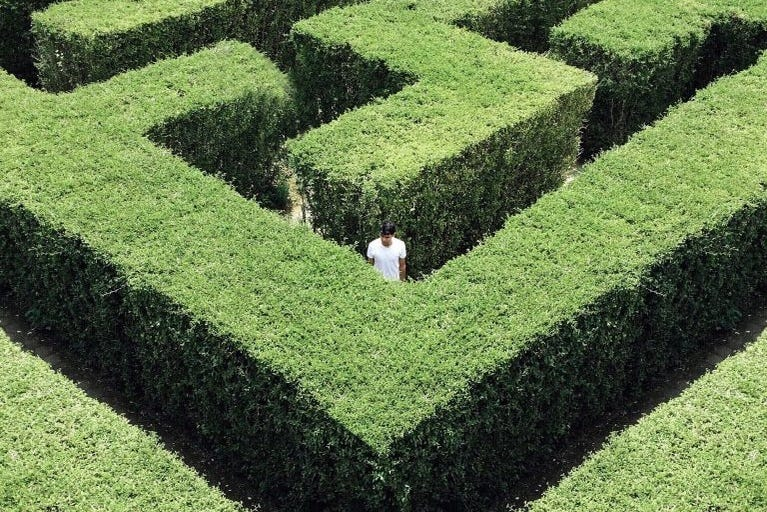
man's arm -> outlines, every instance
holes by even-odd
[[[406,281],[407,279],[406,263],[406,259],[404,258],[399,258],[399,273],[400,281]]]

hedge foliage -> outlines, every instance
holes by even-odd
[[[522,53],[450,25],[459,19],[491,14],[488,1],[478,8],[475,2],[409,2],[384,0],[342,9],[332,9],[295,25],[292,36],[297,46],[296,68],[292,72],[302,106],[316,102],[308,115],[324,122],[375,97],[394,95],[349,112],[287,144],[291,159],[312,212],[312,223],[324,236],[363,250],[369,240],[377,236],[382,219],[391,218],[409,247],[409,267],[417,274],[430,271],[477,244],[480,239],[499,228],[508,214],[516,212],[561,183],[565,172],[574,167],[578,151],[578,132],[592,100],[594,77],[541,57]]]
[[[322,372],[334,374],[338,368],[323,356],[346,352],[342,347],[365,352],[348,333],[340,337],[341,347],[331,345],[336,333],[318,318],[331,318],[342,333],[356,320],[362,322],[355,298],[367,296],[384,300],[385,290],[369,293],[379,285],[379,276],[354,254],[322,240],[247,201],[217,179],[205,175],[140,136],[186,117],[210,117],[205,124],[212,126],[223,105],[239,105],[248,99],[256,111],[282,92],[264,78],[273,75],[272,67],[245,45],[226,44],[188,58],[165,62],[58,96],[33,91],[4,73],[0,77],[0,134],[3,143],[0,152],[0,283],[9,286],[35,323],[53,326],[77,353],[136,394],[179,414],[250,464],[254,474],[266,476],[259,484],[278,495],[280,486],[292,486],[282,499],[324,496],[328,488],[349,495],[347,479],[360,491],[369,448],[336,422],[318,402],[314,390],[323,382]],[[344,308],[331,302],[340,289],[339,273],[356,282]],[[320,370],[319,380],[298,386],[303,359]],[[297,369],[278,363],[287,352],[299,357]],[[316,348],[321,354],[311,357],[317,328],[327,336]],[[335,459],[343,461],[334,475]]]
[[[764,435],[767,429],[767,336],[763,333],[761,338],[741,353],[721,363],[715,371],[699,379],[679,397],[659,407],[636,425],[612,437],[605,446],[543,497],[527,508],[532,511],[606,511],[620,510],[655,511],[664,510],[687,511],[716,510],[749,511],[767,509],[767,439]]]
[[[294,21],[314,14],[331,5],[337,5],[345,0],[319,0],[290,2],[246,0],[156,0],[138,2],[134,0],[75,0],[57,3],[32,16],[32,32],[34,37],[36,64],[42,85],[49,91],[67,91],[78,85],[106,79],[123,71],[140,67],[154,61],[190,52],[225,39],[236,39],[248,42],[287,65],[293,53],[286,43],[285,35]]]
[[[287,176],[279,161],[282,157],[284,141],[294,128],[295,118],[295,105],[293,88],[286,76],[264,57],[254,61],[247,50],[240,50],[240,57],[231,57],[229,62],[237,67],[244,63],[258,78],[258,82],[243,89],[244,93],[238,100],[211,104],[204,110],[182,115],[152,126],[146,134],[151,140],[168,148],[201,170],[223,178],[245,197],[256,199],[261,206],[278,210],[286,208],[289,202]],[[185,90],[174,86],[178,95],[186,94]]]
[[[531,203],[537,196],[561,183],[562,173],[574,165],[579,127],[591,100],[582,75],[553,66],[538,87],[517,86],[520,81],[539,82],[542,59],[530,57],[523,66],[519,56],[502,63],[513,52],[466,33],[460,47],[450,48],[452,37],[460,31],[434,24],[434,18],[478,30],[486,35],[539,48],[546,29],[586,2],[548,1],[534,8],[526,2],[495,2],[420,2],[410,9],[410,2],[380,3],[374,9],[421,14],[403,30],[421,31],[423,26],[432,26],[430,42],[423,41],[415,55],[386,56],[369,76],[364,61],[354,73],[344,72],[341,84],[319,80],[319,76],[329,75],[338,82],[338,67],[347,68],[354,55],[330,56],[313,54],[311,66],[299,66],[295,81],[307,104],[332,102],[335,108],[326,108],[324,119],[331,119],[343,108],[359,105],[376,92],[399,90],[403,84],[397,72],[387,69],[388,64],[409,68],[405,75],[418,75],[419,85],[394,99],[396,106],[373,116],[387,116],[367,137],[367,147],[360,146],[358,122],[370,124],[364,114],[347,128],[357,152],[367,153],[380,140],[388,140],[401,152],[419,153],[429,161],[425,173],[435,175],[418,185],[407,186],[412,177],[398,178],[405,191],[392,190],[391,184],[367,183],[365,195],[343,183],[327,185],[312,178],[311,204],[316,225],[325,235],[363,248],[386,214],[400,218],[401,234],[411,246],[411,268],[415,274],[430,270],[476,244],[479,239],[501,226],[505,216]],[[42,83],[51,91],[72,89],[76,85],[101,80],[156,59],[187,52],[228,36],[246,40],[280,59],[285,68],[293,67],[292,49],[283,38],[291,22],[339,2],[264,5],[260,2],[237,0],[165,0],[158,2],[137,2],[130,0],[82,0],[60,3],[34,15],[37,59]],[[457,70],[468,66],[455,62],[463,51],[480,55],[473,66],[493,69],[489,76],[474,76],[484,84],[479,102],[472,80]],[[453,54],[441,69],[425,70],[422,57],[436,51]],[[367,157],[374,166],[391,167],[397,155],[386,155],[388,148],[376,148],[376,155]],[[413,119],[411,102],[422,103],[423,125],[416,135],[408,126]],[[283,207],[286,196],[282,185],[262,199],[262,204]],[[357,90],[352,101],[339,106],[335,87]],[[442,139],[457,128],[465,133],[463,139],[445,148]],[[350,195],[364,195],[355,208],[337,206]],[[387,55],[386,41],[376,41],[372,51]],[[319,143],[323,146],[338,147],[332,133]],[[450,84],[451,91],[434,90],[433,81]],[[425,131],[431,131],[432,147],[421,146]],[[227,145],[222,157],[248,147]],[[455,103],[452,112],[441,112],[443,100]],[[241,159],[220,160],[218,166],[239,164]],[[485,121],[467,113],[479,109],[486,114]],[[330,163],[344,167],[358,155],[350,154],[345,161]],[[315,151],[308,147],[310,167]],[[246,186],[239,191],[248,195],[252,188]],[[563,76],[561,84],[551,77]]]
[[[226,38],[235,38],[253,44],[287,69],[292,65],[293,49],[286,36],[294,22],[316,14],[331,6],[350,4],[355,0],[321,0],[284,2],[257,0],[154,0],[150,2],[137,2],[133,0],[84,0],[64,1],[44,11],[54,0],[38,0],[31,2],[9,0],[0,5],[0,25],[10,36],[0,48],[0,66],[15,73],[18,67],[32,76],[32,67],[29,59],[33,39],[29,33],[31,12],[38,11],[34,16],[35,54],[42,83],[50,90],[70,90],[77,85],[105,79],[125,70],[136,68],[154,61],[194,50]],[[548,29],[592,0],[551,0],[534,4],[523,0],[485,1],[455,21],[460,25],[476,30],[494,39],[501,40],[530,51],[541,51],[548,45]]]
[[[527,51],[544,52],[548,50],[550,30],[564,19],[598,0],[545,0],[533,2],[526,0],[483,0],[469,3],[462,1],[453,3],[441,2],[415,2],[422,5],[429,3],[444,11],[447,6],[457,6],[464,9],[468,6],[471,10],[465,11],[455,21],[458,25],[478,32],[493,40],[506,42],[513,46]]]
[[[43,9],[56,0],[3,0],[0,4],[0,34],[4,34],[0,40],[0,67],[32,83],[36,81],[32,57],[33,40],[30,32],[31,22],[31,15],[33,11]]]
[[[453,260],[422,284],[386,283],[354,253],[290,225],[141,137],[176,119],[229,113],[218,107],[252,97],[255,108],[282,89],[263,80],[265,62],[242,45],[228,44],[187,58],[166,62],[58,96],[33,91],[4,73],[0,77],[0,283],[10,286],[36,323],[52,326],[88,359],[143,396],[190,420],[248,467],[262,488],[298,508],[313,500],[330,509],[421,510],[451,506],[477,509],[511,482],[520,465],[585,416],[595,416],[693,348],[704,334],[734,321],[752,289],[765,282],[765,191],[767,115],[763,107],[767,60],[733,78],[720,81],[621,148],[603,156],[570,185],[542,198],[469,255]]]
[[[187,58],[166,62],[58,96],[32,91],[3,72],[0,79],[0,285],[10,286],[36,323],[55,327],[81,353],[143,398],[156,401],[192,422],[250,469],[260,486],[298,508],[313,500],[328,508],[424,510],[449,507],[482,508],[484,498],[503,489],[526,460],[584,417],[598,414],[691,349],[703,334],[734,321],[750,290],[765,282],[765,114],[763,103],[767,62],[715,85],[622,148],[602,157],[570,186],[542,198],[468,256],[454,260],[422,284],[385,283],[353,253],[279,219],[149,142],[142,134],[186,137],[193,130],[173,128],[186,120],[236,131],[241,123],[225,121],[234,112],[262,109],[285,91],[273,67],[245,47],[229,43]],[[430,15],[443,21],[457,19],[463,5],[451,4]],[[460,30],[449,33],[457,45],[465,41],[506,51]],[[410,15],[394,8],[388,15],[414,23],[429,18],[415,7]],[[423,23],[438,32],[448,25]],[[180,149],[198,146],[180,139]]]
[[[255,197],[264,207],[280,209],[285,207],[288,201],[287,177],[282,169],[274,163],[282,151],[282,144],[294,126],[295,112],[293,89],[288,80],[270,61],[262,57],[258,69],[258,82],[245,94],[246,88],[242,85],[243,94],[238,101],[210,104],[202,111],[180,116],[171,111],[162,124],[143,124],[141,127],[153,141],[163,145],[204,171],[224,178],[246,197]],[[164,90],[183,97],[189,84],[178,85],[168,82]],[[229,56],[231,65],[240,66],[243,60],[252,60],[248,52],[240,51],[241,57]],[[161,90],[162,78],[154,76],[139,87],[152,87]],[[221,81],[226,83],[229,72],[238,76],[237,71],[224,70]],[[117,105],[101,105],[105,110],[121,107]],[[145,114],[150,116],[154,108],[150,103]],[[211,59],[222,50],[214,50]],[[253,62],[247,62],[246,66],[253,67]]]
[[[212,488],[177,457],[163,449],[154,435],[149,435],[112,410],[88,397],[70,381],[53,371],[41,359],[23,352],[0,331],[0,475],[0,509],[7,512],[40,510],[95,511],[237,511],[243,507],[224,498],[219,490]]]
[[[694,91],[716,77],[743,69],[755,62],[761,50],[767,48],[767,6],[762,0],[706,0],[698,2],[655,0],[636,2],[629,0],[606,0],[580,11],[552,31],[550,44],[554,55],[577,67],[590,70],[599,76],[596,99],[584,136],[584,147],[589,154],[625,141],[630,134],[656,119],[671,105],[692,95]]]
[[[154,0],[150,2],[138,2],[131,0],[79,0],[54,4],[44,11],[34,13],[32,31],[36,46],[36,63],[42,85],[49,91],[71,90],[78,85],[106,79],[128,69],[132,69],[153,61],[191,51],[235,35],[239,28],[237,24],[245,18],[243,3],[237,0]]]

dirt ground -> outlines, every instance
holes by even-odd
[[[108,404],[135,424],[158,435],[162,443],[200,473],[212,484],[217,486],[231,499],[241,502],[254,511],[280,512],[275,508],[263,504],[250,492],[248,484],[231,469],[219,463],[213,450],[191,432],[147,412],[108,386],[90,369],[84,367],[47,333],[30,327],[6,297],[0,297],[0,329],[4,330],[12,340],[46,361],[51,367],[65,375],[93,398]],[[741,350],[767,328],[767,297],[762,297],[734,330],[709,341],[699,353],[688,359],[685,366],[668,373],[665,379],[653,390],[634,403],[629,404],[621,411],[605,418],[598,424],[589,426],[566,441],[558,456],[535,467],[529,476],[517,486],[515,495],[499,502],[497,510],[511,511],[538,497],[550,486],[554,485],[573,468],[577,466],[592,452],[598,449],[610,434],[631,425],[658,405],[678,395],[696,379],[716,366],[720,361]]]

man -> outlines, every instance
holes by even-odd
[[[381,226],[380,237],[373,240],[368,244],[367,253],[368,262],[374,266],[387,280],[395,280],[406,281],[406,248],[404,242],[394,236],[396,229],[395,224],[390,221],[384,221]]]

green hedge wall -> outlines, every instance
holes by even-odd
[[[691,349],[706,332],[733,323],[752,289],[765,282],[765,188],[767,116],[763,107],[767,62],[716,84],[623,147],[600,158],[572,184],[544,197],[467,256],[452,260],[423,284],[386,283],[355,254],[285,222],[140,137],[166,122],[203,112],[228,114],[217,106],[261,97],[265,62],[244,46],[229,44],[180,60],[166,62],[58,96],[33,91],[5,74],[0,74],[0,282],[10,287],[36,323],[53,327],[99,367],[194,424],[251,471],[257,484],[289,506],[355,510],[425,510],[452,507],[478,509],[511,482],[522,464],[582,418],[597,415]]]
[[[767,494],[764,489],[767,478],[767,438],[763,435],[767,428],[767,338],[763,333],[761,338],[741,353],[720,364],[714,372],[699,379],[679,397],[661,406],[627,430],[612,437],[603,448],[537,501],[527,506],[530,511],[554,511],[673,510],[684,511],[719,510],[767,510]]]
[[[716,77],[743,69],[755,62],[761,50],[767,47],[767,7],[760,1],[709,0],[698,2],[655,0],[639,2],[628,0],[605,0],[581,11],[552,30],[550,43],[552,54],[577,67],[590,70],[600,77],[594,106],[584,134],[584,149],[589,154],[625,141],[629,135],[658,118],[669,106],[692,95],[695,90]]]
[[[106,79],[128,69],[133,69],[157,60],[190,52],[224,39],[238,39],[252,44],[287,66],[292,58],[292,50],[286,43],[285,35],[294,21],[317,13],[329,5],[344,3],[338,0],[314,0],[310,2],[288,2],[245,0],[157,0],[137,2],[133,0],[76,0],[58,3],[32,16],[32,32],[34,37],[36,65],[42,85],[49,91],[68,91],[79,85]]]
[[[178,55],[232,36],[238,32],[237,23],[246,16],[242,1],[234,0],[155,0],[149,2],[138,2],[130,0],[79,0],[57,3],[46,10],[32,14],[32,32],[36,44],[35,57],[41,83],[49,91],[69,91],[78,85],[105,79],[123,71],[160,59]]]
[[[162,124],[153,127],[146,135],[153,141],[170,149],[192,165],[206,172],[220,177],[232,185],[238,192],[246,197],[255,199],[263,207],[278,210],[285,209],[289,203],[287,176],[280,164],[283,152],[282,146],[288,133],[294,128],[295,112],[293,89],[286,76],[282,74],[268,61],[264,60],[259,78],[261,82],[239,100],[210,106],[204,110],[167,120]],[[241,64],[233,60],[232,65]],[[185,94],[182,89],[177,94]]]
[[[4,0],[0,5],[0,34],[4,34],[0,40],[0,67],[31,83],[37,83],[32,58],[33,40],[30,33],[31,21],[31,15],[33,11],[43,9],[57,0]]]
[[[478,32],[494,40],[506,42],[525,51],[544,52],[548,50],[550,30],[564,19],[597,0],[550,0],[531,2],[527,0],[485,0],[469,4],[462,1],[440,5],[440,9],[450,8],[455,5],[470,5],[473,9],[455,20],[456,24]],[[410,2],[417,4],[433,3],[435,2]]]
[[[263,70],[270,70],[262,76],[263,83],[253,89],[261,92],[244,96],[238,103],[209,105],[206,110],[215,110],[215,116],[208,112],[199,112],[167,120],[161,125],[153,126],[147,136],[178,154],[197,167],[209,173],[221,176],[247,197],[253,197],[265,207],[278,209],[285,208],[288,202],[287,178],[283,169],[276,163],[282,152],[282,144],[295,125],[293,89],[286,76],[282,75],[273,64],[264,59]],[[150,37],[143,48],[147,55],[162,55]],[[166,88],[179,96],[185,94],[183,87],[169,83]],[[111,58],[113,54],[101,48],[96,53]],[[161,37],[163,25],[152,25]],[[95,13],[83,20],[98,19]],[[232,66],[240,66],[240,61],[232,60]],[[148,4],[131,3],[146,9]],[[195,38],[186,38],[193,47]],[[232,8],[223,10],[226,15],[231,14]],[[112,74],[120,68],[108,67]],[[179,29],[179,36],[188,31]],[[56,7],[68,7],[69,3]],[[112,14],[116,16],[121,12],[116,11]]]
[[[288,143],[289,154],[311,211],[313,225],[325,236],[363,251],[370,239],[377,237],[381,221],[389,217],[397,223],[399,235],[409,246],[409,266],[415,275],[428,272],[468,249],[501,226],[506,216],[532,203],[537,197],[561,184],[565,172],[574,166],[578,151],[578,133],[593,96],[593,76],[508,47],[449,25],[459,18],[484,12],[469,2],[453,2],[449,7],[431,2],[378,1],[358,6],[332,10],[294,25],[293,34],[298,56],[293,74],[301,106],[317,101],[310,116],[325,122],[375,96],[394,95],[348,113]]]
[[[0,464],[0,509],[8,511],[64,510],[74,512],[153,510],[158,511],[239,511],[242,507],[226,499],[173,455],[161,447],[156,437],[147,434],[107,407],[89,398],[70,381],[50,369],[42,360],[23,352],[0,331]]]
[[[373,457],[363,443],[332,419],[318,403],[311,386],[298,386],[298,373],[273,361],[284,352],[282,340],[299,350],[311,336],[306,324],[322,328],[323,306],[344,317],[344,309],[328,303],[327,283],[337,286],[336,272],[368,282],[360,290],[374,287],[379,277],[353,254],[310,235],[303,227],[292,227],[243,198],[216,179],[205,176],[140,136],[167,121],[229,112],[220,105],[240,105],[249,100],[254,111],[265,108],[282,92],[272,66],[244,45],[226,44],[186,59],[166,62],[58,97],[34,91],[2,74],[2,138],[0,206],[0,282],[9,287],[37,324],[54,326],[83,358],[135,394],[185,418],[248,463],[253,474],[266,477],[253,483],[280,496],[280,489],[290,485],[282,499],[310,496],[334,498],[332,493],[353,494],[343,482],[351,470],[358,474],[352,483],[360,494],[359,468]],[[316,281],[326,280],[325,297],[313,297],[312,272]],[[292,323],[292,310],[304,317],[304,322]],[[340,475],[332,473],[337,458],[342,461]]]
[[[439,496],[435,510],[446,503],[466,509],[483,508],[474,491],[483,488],[513,492],[513,476],[520,466],[556,436],[579,424],[579,418],[593,418],[638,392],[669,364],[677,362],[713,329],[734,324],[756,287],[765,283],[765,174],[767,159],[757,147],[764,144],[767,122],[762,102],[767,64],[764,58],[756,68],[711,87],[624,146],[599,158],[570,186],[542,198],[535,206],[510,219],[504,229],[466,257],[451,261],[424,284],[420,304],[433,301],[443,313],[438,321],[420,321],[421,339],[438,339],[420,352],[435,351],[442,328],[454,327],[449,351],[459,357],[471,349],[472,356],[460,361],[470,386],[396,444],[394,459],[414,474],[431,469],[428,488],[409,487],[415,503],[430,503],[424,495]],[[458,362],[442,353],[431,372]]]

